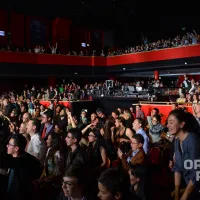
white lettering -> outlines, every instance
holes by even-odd
[[[196,169],[200,169],[200,160],[194,160],[194,167],[195,171]]]
[[[196,171],[196,181],[199,181],[200,179],[200,171]]]
[[[184,169],[189,169],[187,170],[193,169],[193,161],[191,160],[185,160],[184,163]],[[188,164],[189,164],[189,165],[188,166]]]

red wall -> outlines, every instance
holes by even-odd
[[[19,14],[14,12],[12,12],[10,18],[10,27],[11,31],[10,29],[11,35],[11,42],[12,44],[17,46],[20,47],[24,47],[24,16],[23,14]]]
[[[164,125],[166,121],[168,116],[172,109],[172,107],[173,106],[169,105],[164,104],[166,105],[155,104],[151,103],[153,104],[141,104],[142,106],[142,111],[144,112],[145,116],[145,117],[150,116],[150,114],[153,108],[157,108],[159,109],[159,113],[162,114],[162,122]],[[187,106],[187,104],[183,105],[183,107],[185,107],[187,111],[193,114],[194,114],[193,111],[192,106]],[[178,107],[182,107],[181,105]]]
[[[4,36],[0,36],[0,46],[3,46],[7,44],[7,38],[8,22],[8,15],[7,11],[4,11],[0,10],[0,31],[5,31],[5,36],[3,37]]]
[[[79,53],[80,51],[86,49],[81,47],[81,43],[89,44],[89,47],[86,48],[89,52],[91,45],[91,31],[86,29],[74,28],[70,33],[71,20],[63,18],[57,18],[51,22],[49,20],[42,17],[30,16],[26,16],[26,20],[24,22],[24,15],[13,12],[11,12],[10,17],[10,24],[9,24],[11,35],[11,43],[15,46],[23,47],[25,41],[27,48],[33,48],[36,46],[31,43],[31,38],[30,25],[32,20],[37,20],[45,24],[46,30],[46,41],[45,48],[49,47],[48,42],[51,42],[51,45],[55,45],[56,42],[58,42],[58,47],[61,53],[68,53],[70,46]],[[0,29],[7,33],[8,29],[8,12],[6,11],[0,10]],[[0,37],[0,45],[7,45],[7,35],[4,37]],[[52,41],[50,41],[50,31],[52,34]],[[101,30],[100,33],[101,41],[103,37]],[[26,25],[26,30],[23,29]],[[50,28],[50,22],[51,24],[51,31]]]
[[[56,42],[58,42],[58,47],[61,53],[65,54],[68,53],[69,49],[70,33],[71,20],[66,19],[62,18],[56,18],[56,19],[52,21],[52,44],[50,44],[55,46]]]

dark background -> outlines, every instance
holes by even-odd
[[[133,45],[140,44],[142,36],[148,37],[148,41],[156,41],[163,38],[167,39],[170,37],[174,37],[178,34],[183,34],[187,31],[192,31],[194,28],[197,32],[200,31],[199,23],[200,19],[198,6],[197,2],[193,1],[186,2],[180,1],[165,1],[119,0],[58,0],[54,1],[50,0],[17,0],[19,1],[11,0],[1,2],[0,7],[7,10],[34,16],[42,16],[48,19],[53,19],[57,17],[64,17],[72,20],[72,28],[85,28],[97,30],[102,30],[110,34],[105,34],[105,40],[111,43],[106,42],[105,46],[110,45],[124,47],[128,45]],[[102,44],[96,44],[100,46]],[[184,31],[181,29],[185,28]]]

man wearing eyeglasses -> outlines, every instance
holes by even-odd
[[[76,128],[72,128],[74,129],[70,129],[65,140],[67,145],[69,148],[69,150],[66,161],[66,165],[65,168],[68,169],[70,165],[71,166],[83,166],[83,167],[87,166],[88,162],[87,163],[87,158],[86,154],[80,146],[79,143],[80,142],[82,138],[82,134],[80,130]]]
[[[12,156],[12,159],[10,165],[8,176],[7,199],[10,200],[24,200],[31,196],[33,193],[33,187],[32,183],[34,179],[35,180],[39,178],[40,174],[40,162],[33,156],[25,152],[26,144],[27,142],[24,136],[20,134],[13,134],[7,145],[7,153]]]
[[[87,198],[85,197],[86,193],[86,186],[88,186],[87,182],[88,179],[87,174],[84,173],[80,167],[75,167],[71,166],[65,173],[63,177],[62,190],[62,191],[57,200],[70,200],[74,199],[79,200],[86,200]]]

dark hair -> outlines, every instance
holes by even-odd
[[[71,133],[72,137],[76,139],[77,139],[77,144],[81,141],[82,137],[82,135],[81,131],[77,128],[73,128],[69,130],[68,133]]]
[[[151,109],[156,111],[156,114],[159,114],[159,110],[160,109],[156,108]]]
[[[135,177],[140,179],[138,183],[138,187],[136,192],[133,185],[131,187],[131,191],[134,195],[137,191],[137,193],[141,193],[145,196],[146,196],[148,192],[146,190],[146,177],[147,171],[144,165],[140,165],[139,164],[135,165],[129,165],[129,169],[132,176],[133,175]]]
[[[19,152],[22,153],[24,152],[27,144],[26,138],[21,134],[13,134],[11,137],[12,140],[13,138],[14,142],[14,146],[20,147],[19,148]]]
[[[102,109],[101,108],[97,108],[96,113],[103,113]]]
[[[145,122],[142,118],[137,118],[135,119],[139,122],[137,123],[140,123],[142,128],[144,128]]]
[[[124,112],[129,114],[129,119],[133,120],[133,116],[130,110],[130,108],[126,108],[125,107]]]
[[[78,184],[84,184],[86,182],[87,176],[86,174],[88,173],[83,172],[83,170],[80,166],[76,166],[72,165],[74,166],[70,166],[65,172],[63,177],[73,177],[77,179],[78,180]]]
[[[111,112],[115,113],[118,117],[120,114],[121,113],[117,110]]]
[[[112,128],[115,124],[115,120],[111,117],[108,117],[105,122],[103,129],[104,131],[104,136],[103,134],[104,139],[110,139],[111,137],[111,126]]]
[[[100,153],[100,148],[103,147],[104,147],[104,141],[102,136],[99,130],[98,129],[94,129],[89,132],[91,132],[95,135],[96,139],[95,145],[92,144],[94,143],[89,143],[89,145],[87,149],[88,155],[90,155],[94,154],[94,155],[98,154],[99,151]]]
[[[52,132],[52,133],[49,134],[50,137],[51,135],[52,141],[52,148],[54,152],[57,152],[55,151],[60,150],[61,146],[61,136],[57,133]]]
[[[136,134],[131,138],[133,138],[139,143],[144,144],[144,137],[140,134]]]
[[[144,178],[146,174],[147,170],[146,172],[146,167],[143,165],[138,164],[134,165],[129,165],[129,170],[130,170],[132,175],[137,178]]]
[[[156,114],[152,117],[155,118],[156,118],[157,122],[159,122],[160,124],[161,120],[161,116],[158,114]]]
[[[45,112],[44,111],[44,115],[46,115],[47,119],[51,118],[52,120],[53,116],[53,112],[49,109]]]
[[[178,123],[185,122],[184,126],[182,128],[183,131],[186,132],[191,132],[197,134],[198,136],[200,132],[200,128],[199,124],[196,119],[191,113],[183,111],[184,110],[177,109],[179,110],[174,110],[169,113],[169,116],[172,115],[180,122]]]
[[[34,118],[29,121],[31,121],[33,126],[36,126],[36,133],[39,131],[40,127],[40,121],[38,119]]]
[[[127,193],[125,192],[129,186],[129,183],[126,184],[125,180],[121,173],[116,169],[112,168],[110,168],[103,171],[98,180],[106,189],[114,195],[118,192],[121,193],[123,195]]]
[[[126,121],[123,117],[119,117],[116,119],[123,124],[124,127],[126,125]]]
[[[139,108],[143,107],[139,104],[135,105],[138,106]]]

